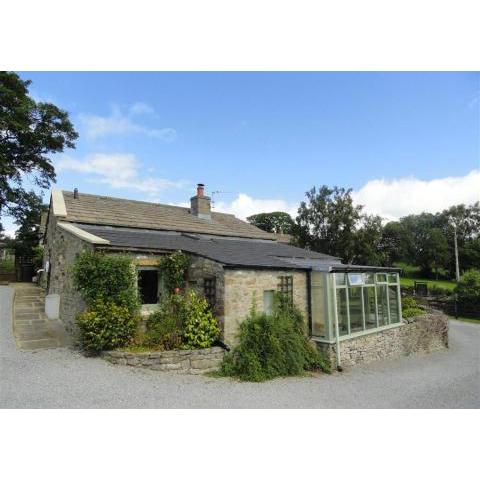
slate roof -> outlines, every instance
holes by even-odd
[[[339,264],[340,260],[334,257],[310,251],[269,240],[226,237],[219,236],[187,234],[182,232],[160,231],[75,223],[75,226],[89,233],[107,240],[111,243],[107,248],[115,247],[129,249],[164,250],[180,250],[206,257],[230,266],[283,268],[288,269],[311,269],[310,263],[319,264]],[[294,262],[301,259],[300,263]]]
[[[61,221],[75,222],[89,224],[119,226],[141,228],[155,230],[200,233],[224,236],[231,236],[261,239],[274,239],[275,235],[266,232],[231,215],[213,211],[211,220],[202,219],[190,214],[189,208],[103,196],[87,194],[80,192],[78,200],[74,198],[73,192],[62,191],[68,216]]]

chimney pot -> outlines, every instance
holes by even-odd
[[[197,196],[199,197],[203,197],[204,195],[204,184],[200,183],[198,184],[197,185]]]
[[[78,188],[74,188],[74,192],[73,193],[74,199],[78,199],[79,197],[79,195]]]

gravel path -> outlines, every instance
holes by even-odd
[[[63,348],[29,351],[18,350],[13,339],[11,318],[13,289],[0,286],[0,407],[5,408],[476,408],[480,407],[479,345],[480,325],[451,321],[450,349],[443,352],[382,361],[349,369],[341,374],[319,375],[314,377],[281,379],[261,384],[242,383],[225,379],[217,379],[201,376],[178,375],[111,365],[98,358],[86,358],[74,350]]]

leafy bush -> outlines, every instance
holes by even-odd
[[[441,296],[450,296],[452,293],[452,291],[446,288],[438,286],[435,283],[429,290],[429,294],[432,296],[440,297]]]
[[[416,316],[423,315],[426,313],[424,309],[420,308],[411,307],[409,308],[402,309],[402,317],[404,318],[408,318]]]
[[[137,292],[135,287],[136,281],[136,274],[130,258],[124,256],[99,253],[100,252],[84,251],[76,259],[73,269],[73,276],[75,285],[82,295],[87,304],[90,305],[99,300],[127,307],[131,313],[135,313],[139,306],[137,296]]]
[[[163,301],[159,308],[148,317],[146,324],[146,330],[143,341],[144,344],[149,347],[155,347],[166,350],[177,349],[182,345],[182,329],[185,316],[185,302],[182,295],[170,295],[167,299]]]
[[[413,308],[424,309],[424,307],[418,304],[415,298],[411,297],[405,297],[403,298],[402,299],[402,310],[405,309],[411,309]]]
[[[183,335],[185,347],[193,349],[200,348],[210,348],[220,336],[220,331],[217,320],[214,316],[209,307],[207,300],[193,291],[189,291],[185,298],[185,317],[183,323]]]
[[[181,290],[185,289],[187,272],[190,262],[189,257],[180,251],[178,251],[166,256],[162,259],[159,266],[166,289],[168,293],[172,293],[177,290]]]
[[[77,321],[83,346],[88,350],[95,351],[109,350],[125,346],[132,341],[136,333],[138,321],[137,317],[133,314],[127,306],[123,306],[97,299],[87,310],[77,315]]]
[[[182,347],[187,349],[210,348],[220,336],[220,331],[217,320],[210,310],[206,300],[193,291],[189,291],[186,295],[178,293],[170,295],[164,300],[156,311],[149,316],[143,341],[144,345],[168,350]]]
[[[14,273],[15,271],[15,263],[13,259],[7,259],[9,258],[5,259],[1,259],[0,262],[0,271],[4,272],[5,273]]]
[[[425,307],[417,303],[416,299],[412,297],[403,297],[402,300],[402,318],[409,318],[411,317],[425,314]]]
[[[237,377],[242,380],[259,382],[277,377],[303,374],[305,371],[319,369],[330,373],[330,366],[318,351],[309,341],[305,333],[305,323],[301,312],[293,305],[288,302],[282,302],[276,301],[273,314],[258,313],[253,309],[245,320],[239,325],[239,343],[230,353],[226,355],[220,371],[221,375]]]
[[[473,269],[465,272],[461,277],[459,282],[454,291],[456,293],[460,308],[475,312],[480,311],[480,271]]]

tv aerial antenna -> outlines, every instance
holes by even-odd
[[[215,208],[215,204],[216,202],[215,197],[216,195],[233,194],[233,192],[223,191],[218,190],[210,192],[211,201],[211,205],[212,209]]]

